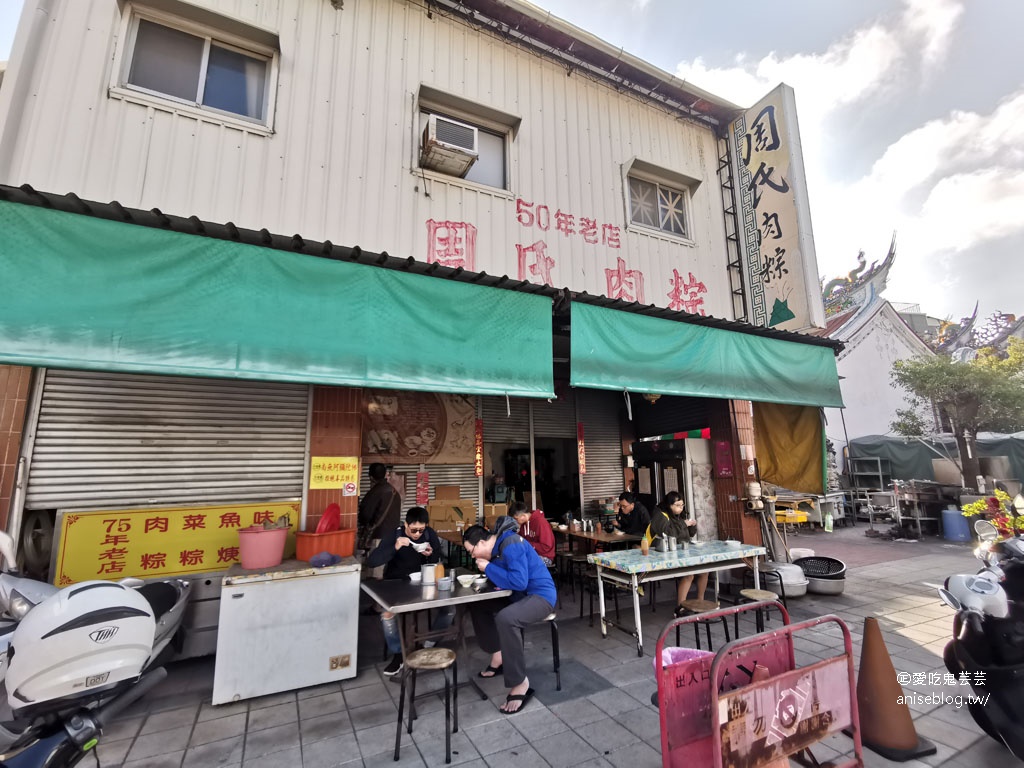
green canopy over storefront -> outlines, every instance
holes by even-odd
[[[551,298],[98,218],[0,200],[0,268],[6,291],[0,307],[0,362],[22,365],[237,378],[461,393],[553,397]]]
[[[571,322],[571,382],[572,386],[658,394],[748,400],[772,403],[834,407],[843,407],[834,353],[830,347],[657,318],[574,301]]]

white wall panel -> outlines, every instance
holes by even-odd
[[[721,196],[717,186],[715,137],[710,131],[488,35],[403,0],[347,0],[339,12],[326,0],[194,0],[197,4],[277,32],[282,43],[272,135],[176,113],[173,108],[139,104],[108,93],[112,69],[119,61],[121,19],[114,2],[56,0],[57,11],[44,39],[36,95],[21,115],[10,169],[0,181],[139,207],[290,234],[426,259],[428,219],[468,222],[478,228],[476,270],[517,276],[517,246],[543,240],[555,262],[552,284],[606,295],[605,270],[616,268],[618,258],[644,275],[644,302],[667,306],[673,268],[705,284],[705,312],[722,317],[731,317]],[[422,83],[519,117],[522,123],[510,152],[509,191],[490,191],[415,170],[414,97]],[[702,180],[691,204],[692,244],[627,229],[622,167],[634,157]],[[587,244],[580,238],[523,226],[516,221],[516,197],[538,204],[621,227],[621,248]]]

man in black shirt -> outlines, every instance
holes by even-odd
[[[632,492],[626,491],[620,494],[618,505],[619,511],[613,525],[627,534],[644,536],[651,521],[650,513]]]

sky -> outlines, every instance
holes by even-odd
[[[958,319],[971,313],[977,300],[981,319],[996,311],[1024,314],[1024,52],[1019,33],[1024,26],[1024,3],[1019,0],[783,0],[773,3],[707,0],[533,0],[556,15],[697,86],[744,107],[752,105],[782,81],[795,89],[820,277],[827,281],[855,269],[858,251],[864,250],[868,263],[883,259],[895,231],[898,253],[885,295],[890,301],[919,304],[930,316]],[[0,62],[8,57],[22,0],[0,0]]]

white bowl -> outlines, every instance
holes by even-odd
[[[742,542],[735,540],[726,540],[724,543],[727,548],[733,549],[737,549],[742,547]]]
[[[617,529],[613,532],[617,535],[625,535],[625,532],[621,530]]]
[[[456,576],[460,586],[465,588],[471,586],[476,578],[473,574],[464,574]]]
[[[478,576],[480,577],[475,577],[472,583],[475,586],[484,586],[487,582],[487,578],[484,576]]]
[[[422,579],[422,573],[411,573],[409,577],[410,582],[414,584],[420,584]]]
[[[429,546],[429,542],[415,542],[411,545],[416,551],[421,553],[425,551]]]
[[[564,531],[568,530],[568,526],[564,524],[561,524],[557,526],[559,531]]]

